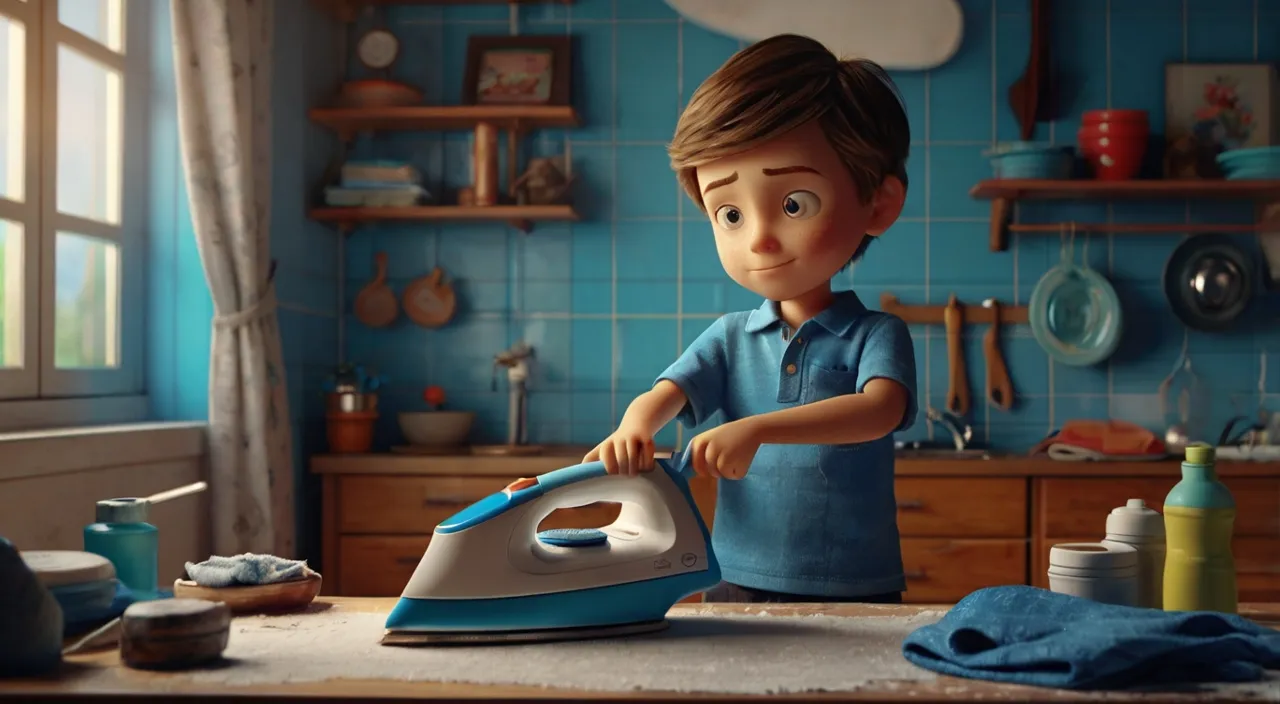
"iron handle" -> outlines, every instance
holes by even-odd
[[[416,565],[420,560],[422,556],[400,556],[395,559],[395,563],[402,565]]]
[[[422,504],[423,508],[438,507],[452,507],[467,503],[465,499],[458,497],[429,497],[423,499]]]
[[[920,570],[905,571],[904,575],[907,580],[921,580],[926,578],[926,572],[922,569]]]
[[[899,510],[916,510],[924,507],[924,502],[917,499],[907,499],[909,500],[898,501],[896,505]]]

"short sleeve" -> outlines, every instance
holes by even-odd
[[[905,323],[896,316],[885,314],[873,327],[866,339],[858,368],[857,390],[860,394],[873,378],[886,378],[895,381],[905,387],[908,393],[908,403],[903,419],[893,432],[900,432],[908,429],[914,425],[918,411],[916,368],[913,342]]]
[[[725,317],[720,317],[689,345],[676,361],[660,374],[655,382],[666,379],[680,387],[688,400],[676,418],[687,427],[696,427],[723,408],[727,374],[726,332],[727,328]]]

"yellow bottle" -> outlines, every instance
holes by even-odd
[[[1186,448],[1185,461],[1181,464],[1182,478],[1167,495],[1164,506],[1167,548],[1163,584],[1163,608],[1167,611],[1212,611],[1236,614],[1238,598],[1235,568],[1231,545],[1236,510],[1234,500],[1228,489],[1218,480],[1214,466],[1215,448],[1205,443],[1193,443]]]

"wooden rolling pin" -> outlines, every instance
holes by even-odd
[[[963,313],[955,295],[951,293],[944,314],[944,319],[948,351],[949,377],[949,385],[946,402],[947,409],[958,416],[964,417],[970,409],[971,402],[961,336],[963,325]]]

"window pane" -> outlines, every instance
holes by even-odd
[[[23,367],[24,334],[23,325],[24,274],[23,239],[24,229],[20,223],[0,219],[0,367]]]
[[[113,224],[119,224],[122,138],[121,121],[121,96],[122,82],[119,73],[64,45],[58,48],[57,125],[57,204],[59,212]]]
[[[58,19],[61,24],[94,40],[115,51],[121,51],[123,44],[123,0],[58,0]]]
[[[25,128],[24,124],[26,104],[25,94],[26,50],[24,25],[14,20],[0,15],[0,98],[3,102],[0,106],[0,197],[21,202],[24,198],[25,152]]]
[[[76,234],[58,232],[56,236],[55,287],[56,314],[55,325],[55,363],[58,368],[113,367],[119,364],[120,257],[118,246],[108,241]]]

